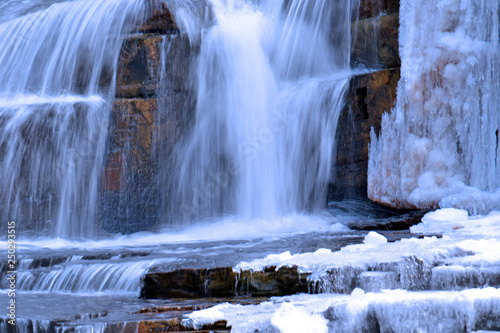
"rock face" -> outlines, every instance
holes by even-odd
[[[179,30],[175,21],[175,19],[164,3],[161,3],[160,5],[153,9],[153,12],[149,19],[136,29],[137,32],[146,33],[169,34],[178,34]]]
[[[350,83],[347,99],[348,103],[340,115],[336,139],[337,145],[337,157],[327,200],[340,200],[350,198],[367,198],[368,149],[370,142],[370,131],[373,126],[377,134],[379,130],[382,114],[391,111],[395,103],[397,88],[400,76],[400,63],[398,38],[399,20],[399,0],[367,0],[360,3],[359,18],[357,22],[353,23],[353,40],[351,58],[352,67],[364,69],[368,68],[376,70],[367,73],[353,76]]]
[[[374,17],[385,14],[391,14],[398,13],[399,9],[399,0],[361,0],[359,7],[359,19],[362,19]]]
[[[158,35],[141,35],[131,37],[124,42],[122,48],[118,65],[116,84],[116,97],[121,98],[133,98],[141,97],[156,96],[162,68],[161,59],[164,36]]]
[[[337,161],[335,179],[330,188],[329,200],[336,200],[345,198],[366,197],[367,185],[368,151],[370,140],[370,131],[373,125],[377,133],[379,131],[382,114],[391,110],[396,97],[397,86],[400,76],[400,68],[392,68],[353,77],[350,83],[348,101],[345,110],[340,114],[337,136]]]
[[[399,46],[398,38],[399,14],[388,14],[375,17],[361,19],[356,22],[353,27],[354,32],[351,59],[352,67],[385,68],[391,68],[400,67]]]
[[[184,269],[162,273],[150,273],[145,276],[141,292],[141,297],[151,299],[190,298],[247,296],[254,297],[264,297],[289,295],[308,292],[308,274],[300,274],[295,266],[290,268],[282,267],[277,270],[275,266],[257,272],[245,271],[236,274],[231,267],[207,269]]]
[[[143,34],[131,36],[124,42],[119,59],[116,83],[116,98],[112,109],[105,166],[100,183],[100,206],[101,226],[105,231],[127,233],[150,229],[156,222],[161,211],[162,201],[158,168],[166,160],[175,143],[183,132],[194,107],[191,90],[187,83],[191,61],[198,49],[192,46],[186,38],[178,34],[178,30],[173,16],[163,4],[149,20],[136,30]]]

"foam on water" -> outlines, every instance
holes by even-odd
[[[260,238],[280,237],[317,232],[342,233],[350,230],[336,221],[335,217],[330,216],[298,215],[289,215],[270,220],[257,218],[252,220],[232,217],[211,221],[200,222],[185,226],[179,226],[175,228],[161,229],[154,232],[142,232],[130,235],[112,235],[100,240],[71,240],[60,238],[41,238],[19,239],[17,244],[20,249],[32,249],[37,247],[53,249],[74,248],[88,249],[134,247],[145,247],[165,244],[203,242],[231,240],[250,240]],[[2,241],[0,246],[7,245],[7,241]]]

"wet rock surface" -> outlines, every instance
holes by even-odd
[[[355,75],[351,80],[348,93],[348,103],[340,115],[336,140],[337,144],[337,159],[334,178],[334,182],[330,185],[329,201],[351,198],[366,198],[367,192],[368,149],[370,141],[370,133],[372,126],[378,134],[383,112],[390,112],[395,102],[398,82],[400,77],[400,68],[394,68],[363,74]]]
[[[159,82],[161,67],[161,56],[164,36],[159,35],[138,35],[127,38],[122,47],[118,64],[116,83],[116,97],[121,98],[156,96]]]
[[[168,158],[175,144],[186,131],[194,108],[192,87],[187,83],[192,59],[199,50],[186,37],[180,36],[175,20],[163,3],[144,24],[136,30],[140,33],[131,36],[125,40],[119,57],[116,84],[116,98],[112,109],[105,165],[100,181],[99,210],[102,229],[108,232],[128,234],[143,230],[148,230],[155,226],[160,216],[164,199],[160,188],[165,185],[159,180],[169,176],[159,171],[168,169]]]
[[[109,138],[107,159],[104,173],[102,177],[100,201],[101,222],[103,229],[113,232],[131,233],[153,227],[156,222],[160,201],[160,192],[155,183],[155,176],[157,161],[154,150],[158,140],[157,127],[159,122],[157,100],[153,98],[145,99],[116,99],[112,111],[111,132]]]
[[[399,12],[399,0],[361,0],[359,7],[359,15],[358,13],[360,19],[374,17],[378,16],[382,14],[391,14]]]
[[[269,267],[262,271],[246,271],[236,272],[230,267],[207,269],[184,269],[162,273],[150,273],[145,276],[141,292],[141,297],[151,299],[190,298],[217,297],[233,297],[237,296],[250,297],[264,297],[289,295],[308,291],[308,284],[307,279],[310,274],[300,274],[295,266],[290,268],[286,267],[279,268]]]
[[[353,67],[380,68],[393,68],[400,67],[401,63],[399,55],[399,43],[398,39],[399,35],[399,14],[388,14],[375,17],[361,19],[354,23],[353,30],[354,35],[351,56],[351,63]]]
[[[138,27],[136,29],[137,32],[146,33],[169,34],[175,34],[179,33],[179,29],[176,22],[174,17],[164,2],[156,5],[152,13],[149,18]]]

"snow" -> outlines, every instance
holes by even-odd
[[[424,216],[421,223],[411,228],[411,232],[415,234],[435,235],[440,234],[441,238],[434,236],[426,237],[422,239],[414,238],[403,239],[396,242],[388,243],[385,237],[375,232],[371,232],[366,236],[363,244],[349,245],[336,252],[323,248],[311,253],[301,253],[293,255],[289,252],[268,255],[264,258],[248,262],[241,262],[235,267],[235,271],[244,270],[261,270],[268,266],[297,266],[300,272],[325,272],[335,267],[342,267],[349,266],[364,269],[382,262],[397,262],[413,256],[430,264],[439,263],[458,263],[462,265],[500,265],[500,212],[495,211],[485,216],[469,216],[466,210],[447,208],[431,212]]]
[[[311,283],[320,286],[319,290],[326,294],[316,295],[299,295],[281,298],[273,298],[273,303],[267,303],[251,308],[225,305],[222,317],[233,324],[233,332],[253,332],[252,327],[261,330],[285,332],[322,331],[325,324],[330,332],[345,332],[369,330],[375,317],[382,331],[404,332],[409,327],[418,327],[421,332],[456,332],[466,327],[466,331],[497,328],[500,318],[500,290],[489,286],[499,286],[500,266],[500,212],[494,211],[486,215],[471,216],[464,209],[446,208],[425,214],[421,223],[410,228],[412,233],[425,235],[440,234],[441,238],[434,236],[405,239],[389,243],[384,236],[374,232],[368,233],[363,244],[349,245],[336,252],[324,248],[311,253],[292,254],[288,252],[269,255],[264,258],[238,264],[234,269],[238,271],[242,269],[261,270],[267,266],[298,266],[298,271],[312,273],[309,278]],[[315,329],[309,330],[294,324],[293,319],[300,320]],[[189,316],[190,320],[200,320],[206,316],[202,311]],[[247,326],[239,326],[246,321],[246,316],[250,316],[253,324]]]
[[[271,320],[271,324],[281,332],[308,332],[306,331],[321,333],[327,333],[328,331],[327,320],[320,314],[302,307],[297,307],[289,303],[284,303],[276,310]]]
[[[368,233],[364,240],[364,244],[373,245],[378,245],[387,243],[387,239],[386,237],[375,232],[372,231]]]
[[[222,319],[227,320],[232,332],[281,332],[285,333],[306,332],[350,332],[375,331],[377,324],[381,332],[410,332],[409,328],[418,328],[418,332],[453,332],[478,330],[497,327],[500,316],[500,290],[492,288],[458,291],[420,292],[410,292],[402,290],[394,290],[372,293],[357,292],[352,295],[325,294],[319,295],[297,295],[272,299],[259,305],[242,306],[225,303],[210,309],[193,312],[183,322],[198,328],[205,324]]]

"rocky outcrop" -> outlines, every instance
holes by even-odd
[[[123,44],[118,65],[116,83],[116,98],[136,98],[141,97],[156,96],[162,68],[161,59],[163,48],[164,35],[139,35],[128,38]]]
[[[149,18],[138,27],[136,29],[137,32],[144,33],[171,34],[178,34],[179,30],[176,22],[174,17],[165,4],[166,3],[161,3],[154,6],[153,11]]]
[[[371,18],[374,17],[386,14],[393,14],[399,12],[399,0],[361,0],[359,6],[359,10],[358,15],[359,19]]]
[[[300,274],[295,266],[293,267],[282,267],[278,269],[272,266],[261,271],[242,271],[236,274],[231,267],[204,269],[182,269],[170,272],[150,273],[145,276],[141,292],[141,297],[152,299],[222,297],[233,297],[237,296],[256,297],[285,296],[308,291],[308,284],[307,279],[310,274]]]
[[[337,158],[335,172],[335,178],[330,188],[329,199],[334,200],[357,197],[366,197],[367,185],[368,151],[370,140],[370,131],[373,126],[377,134],[380,128],[381,117],[384,112],[389,112],[394,104],[396,98],[397,86],[400,76],[399,67],[355,76],[351,80],[348,93],[348,103],[340,116],[336,141],[337,145]]]
[[[227,332],[231,332],[231,327],[227,325],[227,321],[224,320],[215,322],[210,324],[203,325],[200,329],[196,329],[188,325],[189,326],[184,325],[181,318],[176,318],[170,320],[142,321],[138,323],[136,332],[141,333],[169,332],[198,332],[203,333],[216,332],[220,333]]]

